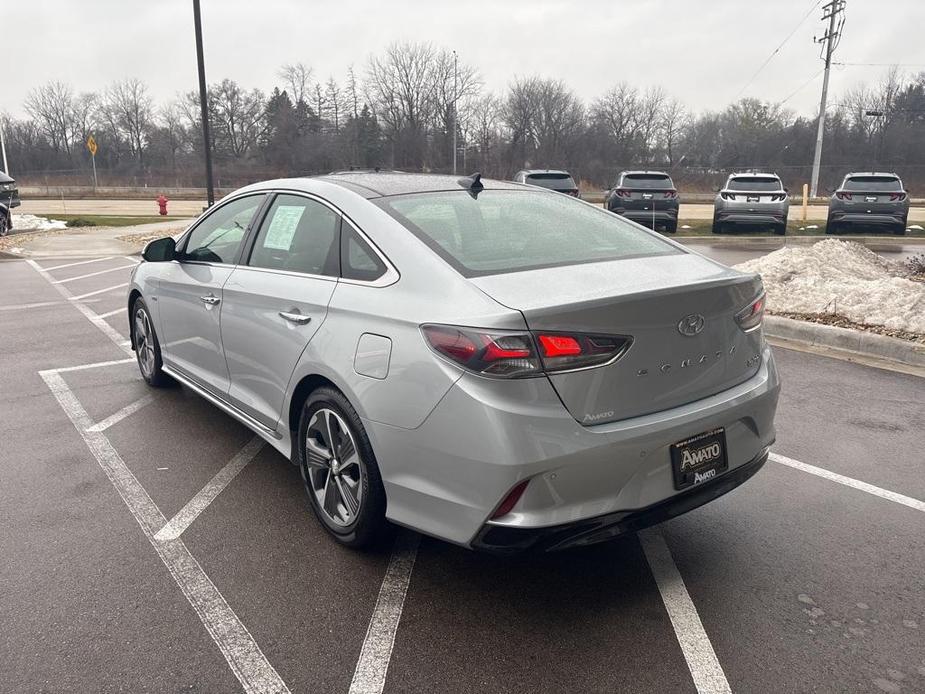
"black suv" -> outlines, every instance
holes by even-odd
[[[11,209],[20,205],[20,200],[18,190],[16,186],[15,180],[4,173],[0,171],[0,236],[4,236],[12,229]]]
[[[619,174],[616,185],[607,192],[605,199],[606,209],[652,229],[661,227],[670,233],[675,233],[677,229],[679,205],[679,196],[671,178],[667,173],[655,171],[624,171]]]

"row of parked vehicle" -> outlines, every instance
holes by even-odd
[[[906,234],[909,206],[909,195],[896,173],[869,172],[848,173],[837,190],[832,191],[827,218],[826,234],[835,234],[854,228],[889,230],[898,235]],[[776,173],[733,173],[717,192],[714,201],[712,232],[719,235],[738,227],[754,227],[771,228],[777,235],[785,235],[790,203],[788,191]],[[623,171],[618,176],[616,184],[606,192],[604,204],[606,209],[648,227],[673,233],[677,230],[680,199],[678,191],[669,174],[659,171]],[[558,170],[523,170],[514,175],[515,182],[535,185],[580,197],[579,188],[569,172]]]

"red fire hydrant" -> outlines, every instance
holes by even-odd
[[[164,194],[160,194],[156,200],[159,208],[159,214],[163,216],[167,216],[167,207],[168,199]]]

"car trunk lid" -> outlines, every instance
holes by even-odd
[[[623,356],[608,365],[549,375],[550,380],[572,417],[586,425],[610,422],[675,407],[718,393],[748,379],[758,370],[761,342],[760,331],[745,333],[738,326],[733,316],[760,292],[758,276],[746,276],[693,253],[677,254],[544,269],[475,278],[470,280],[498,302],[521,311],[533,332],[567,332],[631,336],[633,342]]]

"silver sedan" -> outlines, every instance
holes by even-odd
[[[171,237],[150,242],[132,279],[128,303],[132,342],[143,378],[154,387],[176,379],[249,427],[301,468],[310,507],[323,526],[342,544],[359,547],[376,541],[392,521],[463,546],[499,552],[558,548],[597,542],[695,508],[743,483],[763,465],[775,436],[774,417],[780,385],[773,358],[760,330],[765,300],[760,278],[731,270],[637,225],[578,200],[529,186],[464,177],[391,173],[347,173],[322,177],[269,181],[240,189],[206,212],[175,242]]]

